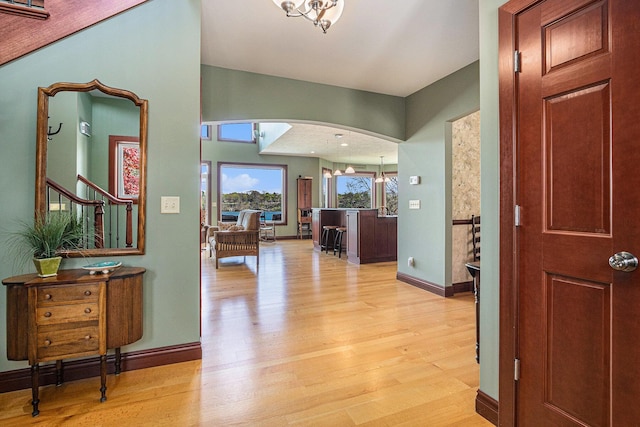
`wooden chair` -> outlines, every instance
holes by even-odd
[[[472,247],[473,261],[480,261],[480,216],[476,216],[472,215],[471,222],[472,222],[471,226],[472,226],[471,230],[472,238]]]
[[[297,236],[300,240],[304,238],[303,231],[307,230],[307,235],[310,239],[312,228],[311,230],[312,224],[312,213],[311,209],[298,209],[297,216]]]
[[[261,211],[255,210],[242,210],[239,214],[236,227],[241,226],[243,230],[219,230],[218,227],[212,227],[208,230],[213,230],[209,238],[210,248],[210,256],[215,257],[216,265],[217,270],[219,266],[219,259],[228,257],[241,256],[256,256],[256,264],[259,264],[260,221]]]
[[[261,215],[260,226],[260,240],[266,242],[276,242],[276,236],[275,221],[281,221],[281,214],[272,214],[272,218],[270,221],[266,220],[266,216],[264,213]]]

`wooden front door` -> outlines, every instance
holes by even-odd
[[[510,54],[515,70],[512,81],[514,98],[512,111],[501,110],[513,123],[511,136],[502,138],[503,148],[512,151],[512,158],[504,158],[502,172],[511,172],[513,196],[513,207],[501,207],[503,214],[513,212],[518,219],[511,222],[513,257],[506,256],[503,262],[513,265],[509,284],[503,277],[501,286],[513,287],[513,310],[501,318],[513,327],[513,358],[519,361],[519,376],[512,390],[514,424],[526,426],[640,426],[640,269],[629,272],[615,271],[609,264],[609,256],[625,250],[640,257],[640,59],[640,1],[616,0],[547,0],[537,2],[516,1],[520,10],[511,16],[511,44],[520,55],[507,52],[501,39],[501,59]],[[514,369],[507,371],[501,355],[501,375],[514,376]]]

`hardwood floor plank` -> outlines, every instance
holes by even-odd
[[[475,397],[479,381],[475,353],[475,312],[473,296],[468,294],[445,299],[396,280],[396,263],[353,265],[336,257],[313,251],[311,241],[284,241],[262,246],[259,267],[253,257],[222,259],[218,270],[205,251],[202,256],[202,360],[127,372],[107,378],[107,402],[99,403],[98,378],[65,383],[62,387],[42,387],[39,417],[31,418],[30,389],[0,395],[0,426],[48,425],[81,426],[91,425],[176,426],[486,426],[492,425],[475,412]]]

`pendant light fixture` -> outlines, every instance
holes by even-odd
[[[274,4],[286,12],[287,17],[303,17],[312,22],[315,26],[321,28],[326,35],[327,30],[339,20],[342,14],[344,6],[344,0],[273,0]]]
[[[383,183],[390,182],[390,178],[386,177],[384,173],[384,166],[383,157],[385,156],[380,156],[380,161],[381,165],[380,170],[381,168],[381,172],[380,174],[375,180],[376,183]]]
[[[337,148],[339,145],[338,141],[343,137],[343,134],[335,134],[334,137],[336,138],[336,142]],[[336,176],[341,176],[342,174],[342,173],[338,167],[334,172],[333,175]],[[339,150],[337,150],[336,152],[336,156],[337,154]]]
[[[349,164],[347,168],[345,170],[345,174],[353,174],[355,173],[355,169],[353,167],[351,163],[351,149],[349,146]],[[345,145],[344,143],[343,145]]]

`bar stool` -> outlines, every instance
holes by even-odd
[[[329,244],[334,242],[335,236],[335,230],[339,227],[335,225],[325,225],[321,228],[323,229],[321,237],[321,251],[324,250],[328,255]]]
[[[340,259],[341,258],[341,254],[343,247],[343,236],[347,229],[346,227],[338,227],[335,231],[335,236],[333,248],[333,253],[335,257],[336,251],[338,251],[338,255]]]

